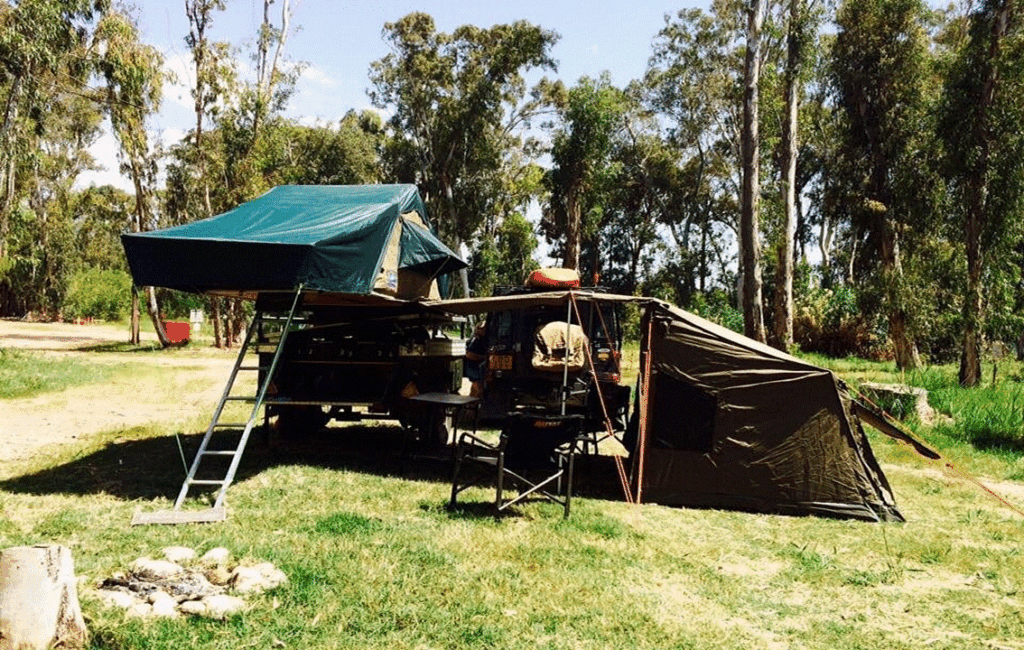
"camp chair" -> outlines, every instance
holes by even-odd
[[[493,445],[468,432],[461,434],[456,446],[450,507],[454,507],[459,493],[496,474],[496,488],[495,507],[500,512],[534,495],[542,497],[564,506],[564,516],[568,518],[571,502],[574,461],[581,440],[580,433],[583,417],[579,415],[551,415],[517,412],[510,414],[502,431],[497,445]],[[519,488],[518,495],[510,499],[505,499],[505,488],[510,482]],[[466,480],[462,474],[469,466],[477,472]]]
[[[564,414],[567,408],[581,409],[586,406],[590,380],[587,352],[589,341],[582,327],[562,321],[552,321],[539,325],[534,333],[532,351],[530,355],[530,370],[515,379],[513,385],[514,403],[531,408],[543,409]]]

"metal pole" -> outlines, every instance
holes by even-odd
[[[571,348],[571,328],[572,304],[572,291],[569,291],[570,299],[567,303],[566,330],[566,349],[563,361],[563,381],[561,403],[561,416],[566,415],[567,405],[566,406],[568,391],[568,361]]]

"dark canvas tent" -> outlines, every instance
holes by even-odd
[[[439,302],[435,306],[454,313],[469,314],[543,304],[565,304],[572,294],[578,300],[640,301],[645,309],[640,386],[647,389],[648,399],[641,401],[625,443],[632,452],[632,487],[644,501],[672,505],[883,520],[902,520],[885,476],[876,462],[844,384],[830,371],[812,365],[660,301],[580,292],[554,292],[495,298]]]
[[[309,290],[349,294],[379,293],[402,297],[429,296],[432,280],[466,265],[432,233],[421,198],[414,185],[371,185],[363,186],[281,186],[226,213],[208,219],[162,230],[121,235],[134,282],[141,286],[158,286],[194,292],[248,292],[293,290],[302,285]]]
[[[646,325],[643,346],[650,354],[649,401],[641,415],[646,417],[642,451],[634,454],[635,472],[644,499],[664,504],[860,518],[901,520],[890,487],[874,457],[844,385],[831,371],[819,368],[664,303],[656,302],[648,304],[649,334]]]

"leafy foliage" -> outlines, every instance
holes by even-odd
[[[559,35],[522,20],[485,29],[470,25],[456,28],[451,34],[437,32],[433,18],[426,14],[415,12],[384,26],[384,36],[393,51],[371,64],[371,99],[375,107],[392,111],[388,124],[392,135],[384,155],[391,179],[417,184],[443,237],[452,242],[469,241],[478,232],[488,214],[508,215],[520,207],[503,196],[524,165],[517,152],[523,142],[522,127],[527,126],[540,105],[525,100],[526,85],[523,74],[530,69],[554,69],[555,63],[549,54]]]
[[[71,319],[84,318],[92,318],[110,321],[119,321],[126,317],[130,303],[131,289],[131,278],[125,271],[110,269],[106,270],[95,267],[87,267],[71,276],[67,293],[64,302],[64,316]]]

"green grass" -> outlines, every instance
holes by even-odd
[[[216,525],[128,527],[133,511],[168,508],[184,474],[173,434],[182,434],[188,452],[195,448],[209,411],[182,425],[155,424],[107,432],[59,455],[9,468],[0,484],[0,546],[58,542],[71,547],[83,584],[80,595],[96,649],[178,648],[551,648],[725,648],[892,649],[1017,647],[1024,631],[1024,555],[1019,546],[1022,518],[968,483],[911,453],[906,446],[871,432],[872,443],[908,523],[884,524],[629,505],[612,498],[576,498],[569,520],[552,504],[530,503],[508,517],[494,518],[485,504],[494,494],[486,489],[468,489],[458,510],[447,511],[449,468],[443,461],[399,461],[393,428],[366,426],[332,430],[343,442],[372,437],[380,444],[325,446],[274,452],[252,447],[229,494],[230,518]],[[226,545],[238,559],[275,562],[290,580],[271,593],[249,598],[250,609],[226,622],[182,619],[144,623],[102,606],[87,587],[144,555],[155,556],[168,545],[189,545],[200,551]],[[849,381],[903,381],[928,387],[939,410],[957,418],[953,424],[931,428],[908,424],[958,466],[989,478],[1012,479],[1024,469],[1017,444],[984,445],[979,431],[997,432],[1008,441],[1020,440],[1020,398],[1011,368],[996,386],[968,392],[955,386],[955,368],[940,368],[901,377],[888,364],[845,360],[834,363]],[[161,368],[160,372],[188,374],[188,367]]]
[[[107,366],[88,362],[83,359],[45,353],[4,348],[0,348],[0,399],[31,396],[46,392],[57,391],[79,385],[103,381],[110,375],[111,369]]]

